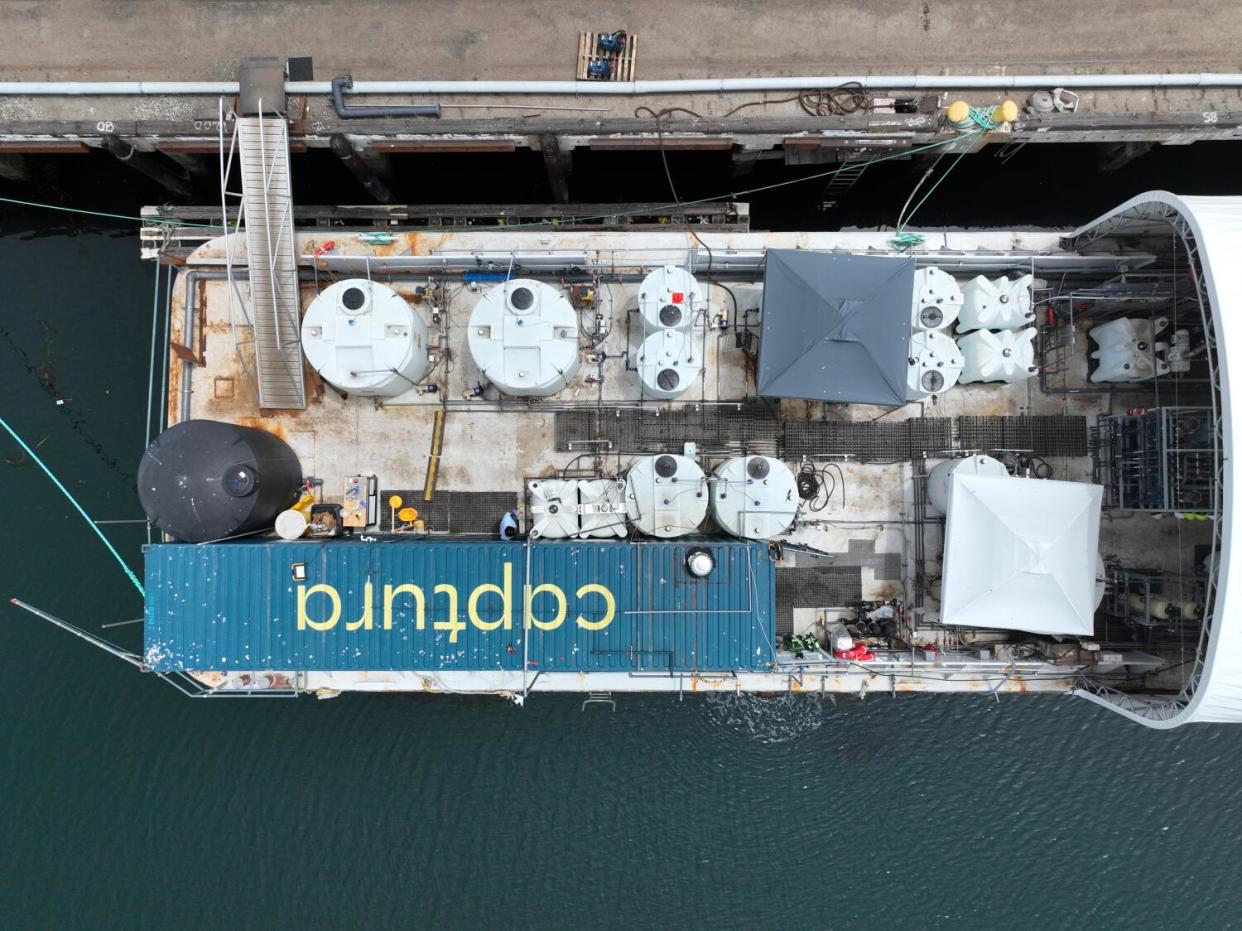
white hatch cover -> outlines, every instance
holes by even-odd
[[[530,279],[516,279],[493,287],[482,297],[471,313],[468,329],[468,344],[471,355],[485,378],[503,393],[513,396],[543,397],[558,393],[575,375],[579,366],[578,315],[563,293],[549,285]]]
[[[788,529],[793,522],[799,503],[794,474],[785,464],[771,457],[752,456],[731,458],[715,468],[711,492],[712,515],[718,525],[732,535],[744,538],[765,539],[778,535]]]
[[[310,304],[301,326],[302,344],[307,360],[324,379],[344,392],[368,396],[392,397],[412,389],[425,375],[428,365],[428,332],[426,323],[395,290],[386,285],[364,279],[349,279],[331,285],[318,294]]]

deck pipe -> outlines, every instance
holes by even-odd
[[[972,75],[831,75],[796,77],[716,78],[618,82],[590,81],[355,81],[350,89],[353,94],[518,95],[585,95],[604,96],[816,90],[854,83],[864,90],[1035,89],[1052,88],[1242,87],[1242,73],[1143,73]],[[235,95],[240,92],[239,82],[166,82],[156,81],[38,82],[0,81],[0,96],[204,96]],[[285,82],[286,93],[293,95],[333,94],[333,81]]]
[[[333,105],[338,117],[342,119],[371,118],[432,117],[440,117],[441,111],[439,104],[398,105],[390,106],[347,106],[344,101],[344,91],[354,88],[352,76],[344,75],[333,79],[330,86]]]

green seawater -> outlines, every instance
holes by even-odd
[[[537,694],[521,709],[495,699],[405,696],[283,700],[194,700],[6,604],[13,595],[90,629],[141,615],[139,598],[103,548],[42,474],[4,437],[0,441],[0,480],[5,532],[0,567],[0,755],[0,928],[741,928],[1223,928],[1242,924],[1242,727],[1198,726],[1157,734],[1069,697],[871,697],[837,704],[622,697],[615,710]],[[43,218],[10,218],[0,241],[0,413],[34,446],[96,519],[140,518],[132,480],[144,442],[154,267],[139,262],[135,231],[53,227]],[[109,535],[138,569],[143,530],[115,524]],[[140,624],[105,631],[126,647],[138,644]]]

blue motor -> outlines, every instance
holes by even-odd
[[[613,69],[611,62],[606,59],[600,58],[593,58],[588,62],[587,69],[587,75],[589,79],[607,80],[611,77]]]
[[[608,33],[603,33],[598,36],[598,47],[600,51],[613,54],[621,54],[624,50],[627,35],[625,30]]]

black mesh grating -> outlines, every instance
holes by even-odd
[[[1082,416],[1043,415],[1039,416],[963,416],[957,418],[958,443],[961,449],[991,451],[1020,451],[1039,456],[1081,457],[1088,455],[1086,418]]]
[[[862,571],[860,567],[829,566],[809,567],[777,567],[776,572],[776,635],[781,636],[793,633],[793,608],[837,608],[848,607],[862,601]]]
[[[431,502],[424,502],[422,489],[412,490],[383,490],[380,495],[380,513],[379,529],[384,532],[391,531],[393,512],[387,501],[394,495],[401,497],[405,506],[416,508],[428,532],[459,534],[498,534],[500,521],[504,513],[519,507],[519,494],[512,492],[435,491]]]
[[[952,426],[950,418],[914,418],[906,421],[792,421],[784,424],[784,455],[786,459],[846,456],[863,461],[879,462],[908,460],[950,449],[952,445]]]
[[[680,451],[685,442],[694,442],[702,453],[726,455],[744,451],[777,453],[780,428],[775,409],[762,401],[735,404],[670,409],[648,408],[605,408],[556,412],[555,417],[555,438],[557,451],[578,453],[595,451],[634,454]]]

